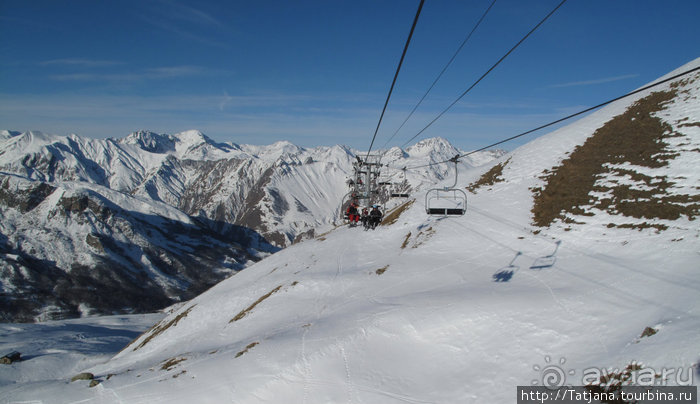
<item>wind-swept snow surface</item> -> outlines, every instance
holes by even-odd
[[[73,376],[87,367],[104,362],[157,321],[165,317],[164,313],[95,317],[28,324],[18,324],[6,323],[0,324],[0,351],[3,355],[7,352],[15,351],[20,352],[22,360],[9,365],[0,366],[0,389],[11,389],[18,385],[33,384],[40,385],[48,381],[65,381],[66,375]],[[2,394],[2,403],[12,402]],[[45,398],[42,402],[51,402]]]
[[[607,211],[574,213],[541,228],[533,225],[534,190],[545,185],[547,175],[613,117],[623,114],[637,100],[624,100],[520,148],[499,161],[501,169],[495,180],[475,190],[465,217],[426,217],[420,195],[393,223],[372,231],[343,227],[274,254],[183,305],[107,362],[86,368],[99,383],[90,389],[87,381],[59,382],[19,383],[1,388],[0,393],[7,402],[38,400],[43,402],[160,403],[224,402],[243,403],[513,403],[517,385],[543,384],[544,369],[556,364],[569,385],[590,384],[592,374],[618,373],[627,367],[667,372],[654,383],[672,385],[697,383],[700,354],[700,306],[699,227],[692,213],[675,219],[646,217],[648,224],[662,224],[666,227],[620,227],[626,216]],[[671,144],[682,164],[671,163],[663,168],[679,185],[673,192],[697,198],[700,139],[700,79],[697,75],[677,85],[682,92],[655,114],[670,126],[677,142]],[[475,171],[463,169],[459,177],[475,180],[490,167]]]

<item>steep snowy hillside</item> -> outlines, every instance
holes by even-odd
[[[469,211],[464,217],[426,217],[421,195],[405,205],[397,219],[372,231],[343,227],[290,247],[269,257],[188,302],[131,343],[110,361],[84,369],[94,375],[94,381],[46,382],[19,383],[0,391],[10,401],[169,403],[212,402],[256,403],[269,402],[320,403],[336,402],[399,403],[510,403],[516,401],[516,385],[543,385],[556,370],[562,384],[579,385],[632,378],[644,371],[656,385],[696,385],[700,363],[700,276],[698,264],[700,228],[696,222],[700,165],[700,73],[622,101],[521,147],[492,166],[477,170],[461,169],[462,186],[472,185]],[[557,193],[547,189],[588,151],[590,144],[614,137],[641,136],[636,143],[646,144],[648,133],[618,132],[620,117],[631,123],[642,119],[644,127],[662,122],[649,159],[594,147],[603,170],[568,179],[587,189],[589,197],[583,205],[571,209],[569,188]],[[669,181],[661,196],[635,193]],[[675,205],[676,217],[665,214],[667,204]],[[550,213],[549,220],[539,221],[540,210]],[[626,154],[629,162],[614,160]],[[700,59],[683,68],[700,65]],[[647,209],[650,200],[657,209]]]

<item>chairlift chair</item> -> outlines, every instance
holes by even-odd
[[[404,182],[405,182],[406,178],[406,167],[402,168],[403,174],[403,180],[402,182],[393,183],[391,188],[390,197],[395,198],[407,198],[410,196],[409,193],[401,192],[399,192],[399,187],[403,181]]]
[[[385,186],[389,187],[389,194],[391,198],[408,198],[410,194],[406,193],[402,193],[398,192],[398,185],[401,185],[400,184],[387,181],[383,181],[378,183],[379,186]]]
[[[428,190],[425,197],[426,214],[434,216],[461,216],[465,214],[467,209],[467,195],[463,190],[456,188],[458,175],[457,164],[459,155],[449,160],[455,164],[455,182],[451,187],[437,188]]]
[[[441,189],[439,188],[429,190],[426,195],[426,214],[434,216],[461,216],[465,214],[467,204],[465,191],[446,187]]]

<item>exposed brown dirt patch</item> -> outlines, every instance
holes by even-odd
[[[186,358],[184,357],[175,357],[167,360],[162,364],[161,369],[161,370],[165,370],[167,371],[171,370],[175,367],[180,363],[186,360]]]
[[[184,311],[171,320],[166,322],[164,320],[158,323],[148,331],[146,332],[147,336],[138,346],[133,349],[135,351],[143,347],[154,338],[168,329],[177,325],[177,323],[187,316],[189,313],[196,305],[192,305]]]
[[[671,149],[667,139],[684,135],[674,133],[671,126],[653,115],[664,109],[666,104],[679,94],[676,88],[669,91],[655,92],[633,104],[626,112],[613,118],[597,130],[584,144],[579,146],[557,167],[542,177],[547,183],[542,187],[534,189],[533,223],[537,226],[544,227],[552,224],[557,219],[567,222],[574,220],[567,215],[580,216],[590,216],[592,207],[612,214],[642,219],[658,219],[675,220],[684,215],[693,220],[700,212],[700,195],[681,195],[668,192],[675,183],[665,176],[651,176],[634,171],[631,167],[657,168],[667,166],[669,161],[678,156],[677,152]],[[667,226],[655,224],[644,223],[639,225],[611,225],[607,227],[630,227],[639,229],[652,227],[662,230]],[[610,178],[624,179],[624,184],[619,181]]]
[[[658,330],[652,327],[646,327],[643,331],[639,338],[650,337],[654,335],[658,332]]]
[[[402,241],[401,249],[405,249],[407,246],[409,242],[411,236],[411,232],[409,232],[406,236],[403,242]]]
[[[397,222],[402,213],[412,206],[415,200],[409,200],[391,211],[385,215],[382,221],[381,225],[391,225]]]
[[[385,265],[384,267],[379,268],[374,272],[378,275],[382,275],[389,267],[389,265]]]
[[[256,346],[259,345],[259,342],[253,342],[249,344],[245,347],[245,348],[236,354],[235,357],[237,358],[245,354],[250,350]]]
[[[231,323],[242,319],[249,313],[259,304],[277,292],[283,287],[280,285],[275,288],[269,292],[259,298],[249,306],[245,309],[240,312],[228,322]]]
[[[510,159],[505,161],[494,166],[489,170],[482,175],[478,180],[466,187],[469,192],[476,194],[477,189],[484,186],[491,186],[498,182],[504,181],[502,176],[503,170],[510,160]]]

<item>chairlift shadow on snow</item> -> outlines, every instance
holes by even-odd
[[[500,269],[495,273],[493,274],[493,278],[494,282],[507,282],[513,277],[514,273],[518,271],[520,267],[514,264],[516,260],[522,254],[519,250],[511,261],[508,266]]]
[[[556,246],[552,254],[545,256],[537,258],[530,267],[531,270],[538,270],[550,268],[556,263],[556,254],[561,243],[561,239],[556,242]]]

